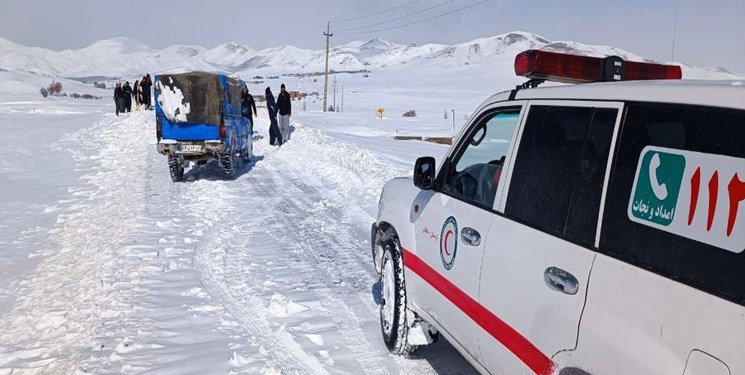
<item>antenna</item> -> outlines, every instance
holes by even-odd
[[[680,0],[677,0],[676,3],[674,26],[672,44],[671,58],[670,62],[673,63],[674,61],[676,40],[677,28],[679,9]]]

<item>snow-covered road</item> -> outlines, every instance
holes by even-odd
[[[376,276],[371,265],[369,233],[380,189],[387,179],[408,172],[365,147],[344,142],[312,126],[297,124],[291,142],[280,148],[268,146],[264,117],[257,124],[253,162],[241,168],[238,178],[226,182],[215,162],[187,171],[184,184],[170,182],[165,158],[155,152],[154,115],[150,112],[138,112],[118,118],[107,113],[94,124],[70,132],[52,146],[61,161],[71,158],[76,170],[65,192],[38,210],[57,219],[36,225],[38,247],[19,234],[4,242],[15,249],[28,248],[35,267],[0,289],[13,297],[0,316],[0,374],[50,373],[267,374],[467,374],[475,371],[445,340],[419,351],[411,360],[388,355],[379,335]]]

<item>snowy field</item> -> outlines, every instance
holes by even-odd
[[[188,170],[182,183],[171,183],[166,158],[156,153],[155,112],[138,112],[115,117],[111,90],[96,90],[93,86],[62,78],[65,91],[102,96],[104,100],[80,100],[56,97],[42,99],[38,90],[57,77],[135,77],[148,68],[164,71],[225,69],[248,81],[258,74],[267,77],[249,87],[257,95],[270,85],[277,95],[279,83],[307,92],[322,92],[322,78],[292,76],[299,72],[319,72],[321,52],[285,47],[256,51],[228,43],[210,50],[180,45],[157,51],[127,39],[104,40],[81,50],[57,52],[20,46],[0,39],[0,216],[0,375],[43,374],[474,374],[474,370],[445,339],[418,351],[410,360],[392,356],[385,349],[379,328],[377,279],[372,264],[369,237],[381,188],[389,178],[410,175],[416,157],[428,155],[440,159],[448,147],[427,142],[393,140],[394,135],[449,136],[457,133],[478,105],[490,95],[523,82],[511,70],[515,53],[530,48],[641,58],[618,49],[567,42],[550,42],[531,33],[516,32],[456,45],[404,46],[376,40],[339,46],[332,51],[332,68],[340,70],[368,69],[370,74],[348,73],[336,75],[339,87],[344,84],[344,113],[323,113],[317,96],[294,103],[291,141],[280,148],[269,146],[267,112],[261,108],[254,140],[255,161],[240,167],[237,178],[228,182],[215,162]],[[729,72],[684,66],[684,78],[733,78]],[[409,109],[418,112],[415,118],[401,117]],[[377,108],[385,108],[384,119],[378,119]]]
[[[447,147],[418,141],[393,141],[389,133],[399,126],[354,114],[297,113],[291,141],[281,148],[268,146],[266,113],[262,110],[257,126],[254,163],[243,166],[236,180],[225,181],[216,163],[187,170],[185,183],[171,183],[165,158],[155,152],[154,112],[138,112],[116,118],[109,100],[42,99],[34,90],[38,82],[25,82],[11,90],[0,91],[0,125],[6,145],[0,153],[0,248],[0,374],[147,373],[170,374],[466,374],[475,372],[444,339],[406,360],[389,355],[382,341],[378,322],[377,283],[370,255],[369,233],[382,184],[389,178],[410,173],[416,155],[443,155]],[[1,79],[33,80],[33,76],[5,72]]]

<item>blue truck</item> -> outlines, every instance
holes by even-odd
[[[243,81],[220,74],[200,72],[189,73],[156,75],[154,84],[155,92],[156,133],[158,140],[157,149],[159,153],[168,156],[168,164],[172,181],[177,182],[183,178],[184,170],[190,163],[205,164],[212,159],[217,159],[226,178],[234,178],[238,157],[246,164],[253,158],[252,136],[252,125],[250,119],[242,116],[241,97],[241,90],[247,86]]]

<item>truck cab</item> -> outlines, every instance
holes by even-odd
[[[183,179],[184,169],[191,163],[205,163],[211,159],[217,159],[226,177],[232,178],[236,170],[236,158],[240,158],[246,163],[250,161],[253,152],[251,134],[252,125],[250,119],[242,116],[240,90],[246,87],[245,82],[220,74],[192,72],[180,74],[163,74],[155,76],[155,100],[157,147],[158,152],[167,156],[171,177],[174,182]]]
[[[603,59],[528,50],[516,57],[515,72],[530,79],[525,85],[492,96],[477,109],[439,165],[429,156],[417,160],[412,178],[397,178],[384,185],[372,234],[373,257],[381,282],[381,329],[386,346],[394,353],[406,354],[429,341],[420,336],[442,334],[483,374],[745,374],[745,361],[741,354],[745,335],[745,181],[745,88],[741,81],[681,81],[680,67],[658,64],[626,62],[615,57]],[[535,87],[546,79],[575,85]]]

